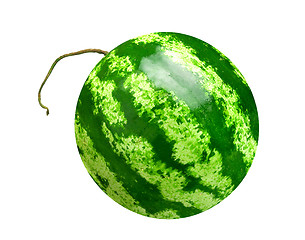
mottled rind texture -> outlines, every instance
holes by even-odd
[[[90,175],[102,190],[115,201],[130,210],[148,217],[172,219],[192,216],[213,207],[229,195],[240,183],[248,172],[255,154],[258,140],[258,116],[256,106],[250,89],[242,75],[229,59],[210,45],[193,37],[176,33],[153,33],[125,42],[106,55],[94,68],[84,85],[78,101],[75,117],[75,130],[77,146],[82,160]]]

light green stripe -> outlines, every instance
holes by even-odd
[[[114,72],[118,75],[123,77],[134,70],[134,67],[130,60],[129,56],[117,56],[115,50],[113,50],[106,56],[109,63],[108,64],[108,68],[112,74]]]
[[[150,216],[155,218],[162,219],[174,219],[181,218],[177,213],[177,211],[172,209],[165,209],[167,210],[160,211],[154,214],[151,214]]]
[[[193,167],[188,169],[189,173],[193,176],[197,177],[201,179],[201,184],[207,186],[208,186],[213,189],[215,189],[224,196],[226,196],[230,194],[233,190],[232,180],[227,176],[223,176],[221,172],[222,172],[222,157],[220,153],[216,150],[214,148],[211,158],[210,156],[208,162],[196,163],[195,163]]]
[[[152,42],[156,43],[157,41],[163,48],[168,49],[170,49],[175,52],[179,52],[183,54],[187,57],[187,56],[191,56],[195,54],[196,54],[196,50],[183,44],[181,41],[177,40],[176,39],[175,37],[168,35],[163,36],[157,33],[154,33],[146,35],[136,38],[133,42],[137,44],[142,43],[147,44]]]
[[[141,207],[137,203],[118,180],[116,176],[108,167],[103,156],[95,149],[92,141],[88,135],[86,130],[79,124],[79,118],[76,114],[75,122],[75,126],[76,138],[77,146],[81,149],[82,153],[81,157],[84,164],[86,168],[92,177],[96,178],[93,176],[98,175],[106,179],[109,183],[105,190],[106,194],[118,203],[133,211],[137,212],[144,215],[147,215],[146,211]],[[95,179],[97,183],[99,179]]]
[[[102,81],[96,76],[94,77],[89,79],[90,83],[90,91],[93,95],[94,107],[93,114],[97,114],[100,112],[102,112],[104,116],[108,121],[111,124],[117,124],[118,126],[122,126],[127,123],[127,119],[125,118],[124,114],[121,110],[121,104],[115,99],[114,98],[112,94],[116,87],[115,82],[110,80],[106,81]]]
[[[108,68],[109,70],[102,80],[98,77],[98,73],[101,71],[102,61],[94,68],[90,74],[88,79],[85,84],[88,86],[93,96],[94,105],[94,109],[93,113],[96,114],[102,112],[105,117],[111,125],[123,126],[127,123],[127,119],[125,118],[124,114],[121,110],[121,104],[113,97],[112,92],[116,89],[116,85],[114,81],[109,77],[109,73],[115,72],[121,76],[125,76],[128,72],[132,72],[134,69],[134,67],[130,60],[128,56],[119,57],[116,53],[113,49],[105,58],[108,62]]]
[[[166,37],[161,36],[157,33],[152,33],[150,34],[144,35],[136,38],[135,40],[134,38],[134,43],[138,44],[141,43],[148,44],[146,43],[156,42],[167,43],[170,37],[168,34]]]
[[[126,163],[130,165],[132,169],[137,171],[140,175],[150,183],[155,184],[159,183],[162,179],[162,175],[158,174],[157,171],[161,171],[163,173],[167,173],[165,164],[159,161],[154,161],[154,155],[153,148],[147,140],[142,137],[133,136],[124,137],[124,133],[122,137],[115,133],[113,134],[107,127],[104,122],[101,129],[109,141],[115,153],[123,157],[126,161]]]
[[[109,73],[115,73],[121,76],[125,76],[128,73],[133,71],[134,67],[131,61],[129,56],[119,56],[117,55],[115,50],[113,50],[105,56],[102,61],[99,62],[91,72],[89,75],[89,79],[94,79],[97,75],[97,74],[101,72],[101,68],[105,63],[106,60],[108,67],[109,72],[105,72],[109,75]],[[85,83],[86,84],[90,84],[90,80]]]

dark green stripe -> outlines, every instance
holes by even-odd
[[[215,148],[222,156],[223,160],[222,168],[221,172],[223,176],[227,176],[231,178],[234,189],[236,188],[245,176],[247,172],[247,168],[245,163],[243,160],[244,155],[236,149],[234,142],[233,144],[234,136],[234,126],[229,128],[226,126],[222,107],[220,107],[216,104],[215,99],[211,96],[211,102],[207,105],[203,106],[199,109],[196,109],[193,113],[197,120],[200,125],[205,127],[208,131],[210,138],[211,143],[210,146],[211,149]],[[213,155],[208,156],[212,157]]]

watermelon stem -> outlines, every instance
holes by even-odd
[[[66,57],[73,56],[85,53],[93,52],[94,53],[104,54],[104,55],[108,54],[108,52],[100,49],[85,49],[83,50],[82,50],[66,54],[63,55],[59,57],[54,61],[45,78],[40,87],[38,94],[38,101],[41,107],[45,109],[46,109],[46,115],[49,115],[49,108],[42,104],[41,101],[41,91],[43,87],[53,70],[56,64],[62,59]]]

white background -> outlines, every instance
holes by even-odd
[[[214,239],[305,239],[304,177],[305,169],[304,89],[305,49],[304,26],[305,22],[303,1],[258,0],[254,1],[172,1],[168,0],[156,1],[95,1],[91,0],[77,1],[55,0],[51,1],[18,0],[0,2],[0,115],[0,164],[0,240],[29,239],[33,240],[64,239]],[[37,93],[41,83],[54,60],[60,55],[87,48],[100,48],[109,51],[125,41],[137,36],[158,31],[170,31],[188,34],[208,42],[228,56],[244,75],[254,94],[260,116],[260,140],[254,163],[242,184],[226,199],[215,207],[201,214],[189,218],[174,220],[161,220],[144,217],[129,211],[115,203],[92,181],[79,156],[74,139],[74,113],[79,93],[89,73],[102,56],[94,53],[67,58],[59,62],[42,92],[42,102],[50,108],[50,115],[46,118],[45,111],[38,106]]]

